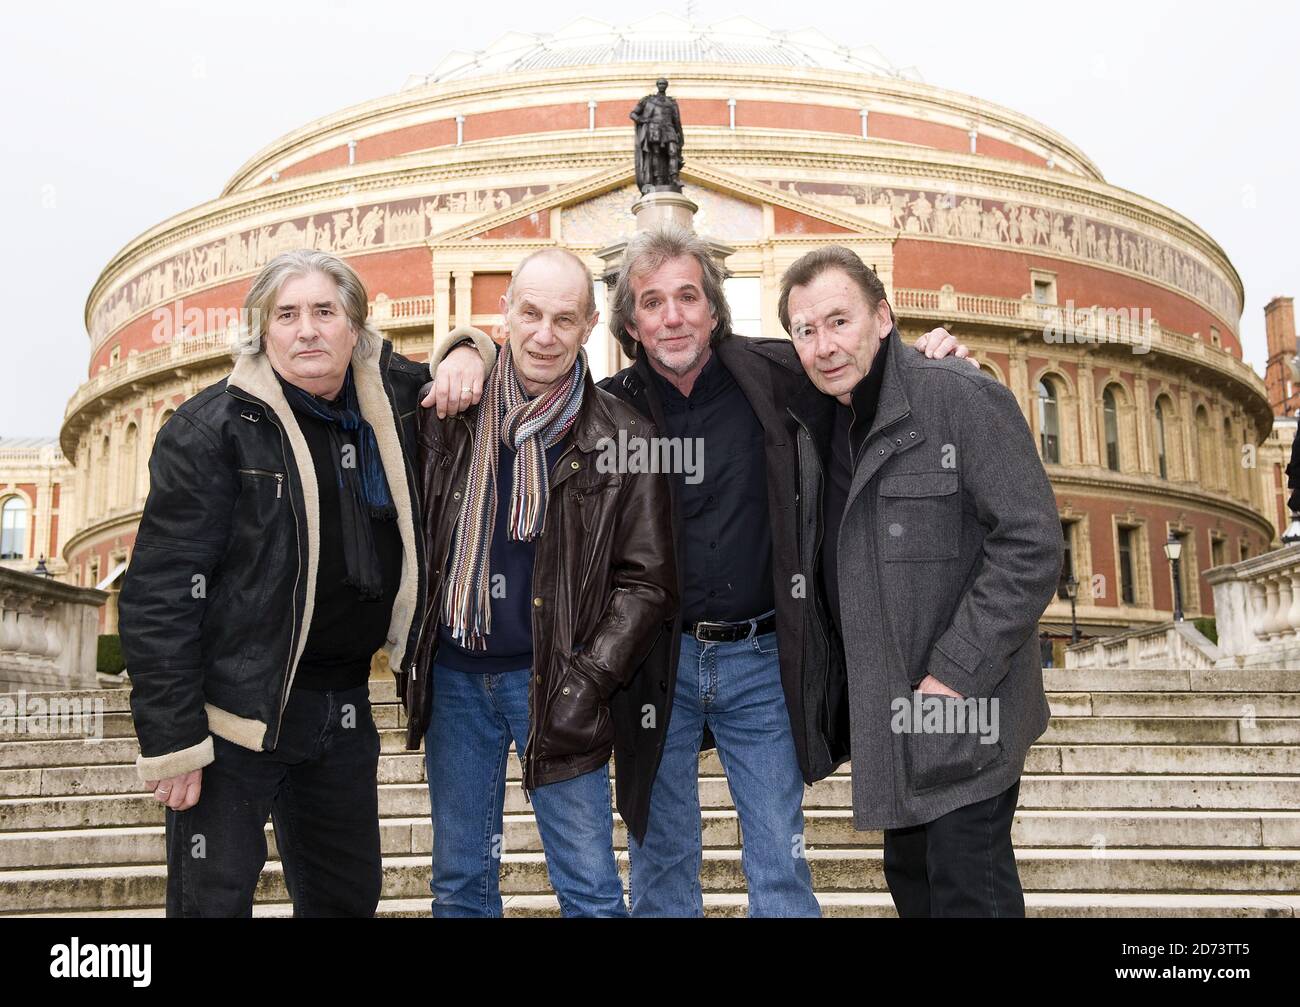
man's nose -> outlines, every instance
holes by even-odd
[[[664,324],[670,328],[677,328],[682,322],[682,315],[676,300],[670,299],[666,301],[664,311]]]
[[[534,331],[532,339],[534,342],[544,346],[549,345],[555,341],[555,332],[550,319],[543,319]]]
[[[819,329],[816,336],[816,355],[819,357],[830,357],[834,355],[838,348],[827,331]]]
[[[299,338],[304,339],[310,339],[315,338],[317,331],[316,320],[311,312],[305,312],[300,315],[299,320]]]

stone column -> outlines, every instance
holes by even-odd
[[[470,325],[471,313],[471,287],[473,272],[469,270],[456,270],[452,273],[454,280],[454,314],[456,327],[466,326]]]
[[[1138,471],[1150,474],[1158,471],[1154,458],[1151,436],[1151,407],[1148,380],[1140,375],[1134,380],[1135,416],[1137,430],[1138,458]]]
[[[1199,478],[1199,467],[1193,428],[1195,423],[1189,390],[1184,383],[1178,399],[1180,418],[1182,452],[1184,463],[1184,478],[1189,482],[1197,482]]]
[[[1078,364],[1079,424],[1081,447],[1081,461],[1083,465],[1095,466],[1100,464],[1097,426],[1096,421],[1098,407],[1093,368],[1091,362],[1085,359]]]
[[[1010,388],[1027,420],[1032,420],[1030,408],[1031,401],[1027,365],[1027,352],[1024,343],[1013,336],[1008,345],[1009,363],[1009,373],[1008,377]]]
[[[451,307],[450,302],[451,280],[451,273],[450,269],[434,267],[434,326],[435,344],[440,343],[450,332],[450,323]]]

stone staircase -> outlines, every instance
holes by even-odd
[[[1037,916],[1300,916],[1300,671],[1126,670],[1045,670],[1053,716],[1049,731],[1029,755],[1013,834],[1029,912]],[[0,915],[161,915],[165,889],[163,813],[151,795],[140,793],[133,764],[136,752],[126,690],[39,695],[43,701],[103,699],[103,741],[38,734],[35,720],[0,736]],[[406,753],[391,682],[373,682],[372,692],[383,745],[379,774],[385,872],[381,915],[427,916],[430,830],[422,753]],[[849,774],[843,771],[806,791],[806,845],[818,895],[827,916],[893,916],[882,870],[881,835],[852,830]],[[737,820],[715,752],[700,761],[704,830],[703,885],[709,914],[744,915],[745,899]],[[519,765],[512,756],[508,787],[501,885],[508,915],[556,915],[536,826],[519,786]],[[259,883],[257,916],[291,913],[269,824],[270,860]],[[626,835],[616,816],[618,856],[626,878]]]

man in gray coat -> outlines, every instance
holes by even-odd
[[[821,526],[820,571],[846,656],[855,828],[884,828],[884,871],[900,916],[1024,916],[1024,901],[1011,842],[1011,825],[1026,753],[1049,723],[1035,628],[1058,583],[1063,543],[1055,499],[1018,404],[1007,388],[965,363],[905,352],[877,275],[849,250],[834,245],[805,254],[784,275],[778,311],[809,377],[820,393],[790,406],[801,454],[822,459],[822,470],[800,478],[800,525]]]

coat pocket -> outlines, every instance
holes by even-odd
[[[977,700],[931,695],[922,697],[923,711],[921,724],[911,724],[912,730],[905,735],[904,747],[907,758],[909,783],[912,790],[921,791],[961,781],[976,775],[1002,758],[1001,742],[996,740],[986,744],[981,736],[979,719],[971,705]],[[942,710],[942,724],[928,723],[938,709]],[[931,705],[937,700],[941,707]],[[958,708],[965,703],[964,711]]]
[[[881,556],[886,561],[941,561],[955,559],[959,554],[962,513],[960,505],[959,480],[957,471],[902,473],[884,476],[880,481],[879,496]]]
[[[584,755],[607,743],[612,736],[612,725],[607,704],[601,701],[596,682],[570,665],[557,687],[550,702],[540,734],[539,755],[549,758]]]

